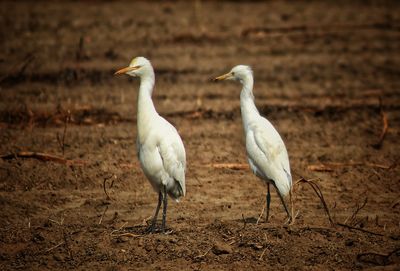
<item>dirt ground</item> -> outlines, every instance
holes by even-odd
[[[171,1],[101,1],[45,2],[1,1],[0,100],[0,155],[12,154],[0,159],[0,270],[276,270],[343,270],[347,269],[400,270],[400,144],[400,3],[396,1],[254,1]],[[139,166],[135,148],[137,91],[139,82],[130,78],[113,76],[113,72],[127,65],[132,58],[140,55],[148,57],[154,65],[157,79],[153,98],[158,112],[176,126],[184,142],[187,154],[187,195],[179,204],[170,200],[167,220],[170,234],[142,234],[158,200]],[[261,113],[273,123],[284,139],[289,153],[294,183],[301,178],[312,180],[320,187],[333,220],[331,225],[322,203],[308,183],[296,184],[294,188],[294,209],[297,216],[294,225],[284,225],[286,217],[278,198],[273,191],[270,221],[256,223],[265,201],[266,186],[247,169],[239,102],[240,85],[236,83],[213,84],[208,79],[228,72],[235,64],[248,64],[254,68],[256,103]],[[64,158],[55,162],[17,156],[25,151],[39,152]],[[378,145],[386,118],[388,130]],[[237,168],[227,168],[226,164],[238,164]]]

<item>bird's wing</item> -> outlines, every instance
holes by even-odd
[[[157,146],[158,150],[163,162],[164,169],[170,177],[177,181],[181,189],[182,195],[184,196],[186,192],[185,183],[186,157],[184,146],[182,141],[179,135],[174,127],[167,122],[169,127],[162,133],[159,143]]]
[[[253,161],[262,172],[270,179],[276,181],[285,181],[291,186],[292,181],[289,160],[285,145],[279,134],[269,121],[260,117],[260,121],[250,127],[251,132],[250,135],[254,137],[255,146],[252,148],[257,149],[252,152],[258,154]],[[281,174],[283,170],[285,174]],[[252,158],[250,153],[249,156]]]

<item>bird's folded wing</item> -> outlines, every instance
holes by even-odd
[[[174,142],[178,140],[171,142],[161,142],[158,147],[161,158],[162,158],[164,169],[168,174],[172,178],[178,182],[181,188],[184,196],[186,192],[185,183],[186,156],[183,144],[179,137],[179,142]]]
[[[275,167],[282,168],[288,176],[287,177],[291,184],[291,177],[289,160],[286,148],[283,141],[278,133],[274,128],[270,129],[262,129],[259,128],[254,130],[254,138],[258,148],[263,152],[265,156],[269,163],[274,165]]]

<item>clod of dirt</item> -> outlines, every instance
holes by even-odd
[[[251,247],[255,250],[260,250],[264,248],[263,246],[259,244],[254,243],[250,245],[252,246]]]
[[[348,239],[345,241],[345,245],[349,247],[350,247],[354,245],[354,241],[350,239]]]
[[[36,243],[42,243],[45,239],[41,233],[36,233],[32,236],[31,240]]]
[[[213,247],[212,250],[212,252],[216,255],[229,254],[233,252],[233,251],[230,245],[226,244],[222,242],[216,242]]]
[[[125,236],[119,236],[115,238],[114,237],[114,242],[117,243],[124,243],[129,241],[129,237]]]
[[[396,240],[400,240],[400,235],[398,235],[394,234],[390,236],[391,239]]]
[[[53,257],[54,260],[60,262],[64,262],[65,260],[64,256],[60,254],[56,253],[58,254],[54,254]]]

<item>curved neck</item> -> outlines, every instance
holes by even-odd
[[[247,124],[255,117],[259,115],[259,113],[254,103],[253,88],[254,81],[253,81],[253,76],[249,75],[240,81],[243,85],[243,87],[241,91],[240,98],[241,111],[243,122],[245,129],[246,129]]]
[[[151,97],[153,90],[153,89],[155,82],[155,75],[153,69],[150,69],[144,74],[140,76],[140,81],[139,98],[141,94],[147,94]]]
[[[153,102],[151,98],[155,81],[154,72],[141,76],[141,81],[138,95],[137,116],[137,123],[139,140],[141,137],[142,139],[145,132],[148,128],[151,123],[154,123],[150,120],[155,117],[154,116],[158,115],[155,109]]]

